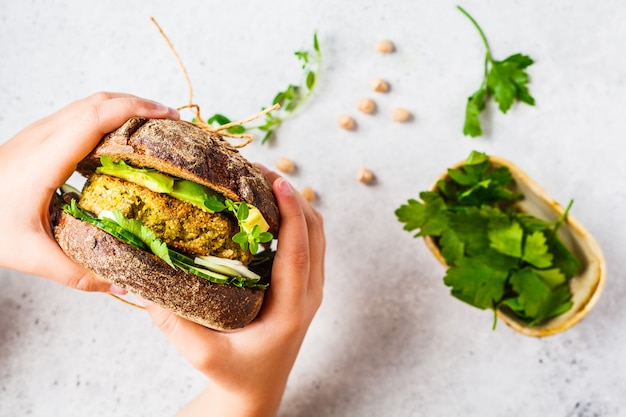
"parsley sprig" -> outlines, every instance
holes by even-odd
[[[572,305],[568,281],[577,273],[581,264],[556,235],[571,207],[571,202],[561,217],[551,223],[520,211],[515,203],[524,197],[512,190],[513,179],[507,167],[493,167],[486,154],[473,151],[462,167],[449,169],[447,177],[437,183],[435,190],[420,193],[421,201],[411,199],[394,212],[406,231],[419,230],[415,237],[432,235],[449,267],[444,278],[444,283],[451,288],[452,296],[481,309],[506,309],[531,326],[535,326],[570,309]]]
[[[529,77],[525,69],[534,63],[533,59],[520,53],[516,53],[501,61],[495,60],[484,32],[473,17],[461,7],[456,7],[469,19],[478,31],[486,49],[483,80],[479,89],[468,98],[463,133],[473,137],[482,136],[482,130],[479,115],[485,107],[487,100],[492,96],[498,104],[500,110],[505,113],[510,109],[516,99],[517,100],[534,106],[535,102],[527,87]]]
[[[272,105],[279,104],[281,108],[266,114],[262,124],[247,127],[242,125],[232,126],[226,130],[230,133],[235,134],[242,134],[248,131],[255,130],[259,130],[264,133],[261,143],[265,143],[276,134],[276,131],[281,124],[299,111],[313,94],[317,81],[320,69],[322,56],[316,32],[314,33],[313,40],[313,51],[299,50],[294,53],[301,64],[303,75],[300,84],[290,84],[283,90],[277,93],[272,101]],[[207,123],[219,126],[231,123],[231,119],[221,113],[217,113],[207,119]]]

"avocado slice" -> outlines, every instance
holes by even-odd
[[[122,160],[115,162],[108,156],[101,156],[100,160],[102,165],[96,169],[96,173],[108,175],[128,181],[145,187],[155,192],[168,194],[172,191],[174,184],[174,178],[161,173],[153,169],[139,168],[135,168],[128,165]]]
[[[101,156],[100,160],[102,165],[96,169],[97,173],[113,176],[145,187],[155,192],[168,194],[173,197],[191,204],[209,212],[218,212],[226,208],[224,204],[225,198],[220,194],[203,185],[187,180],[172,177],[149,168],[136,168],[128,165],[122,160],[115,162],[109,156]],[[257,224],[261,232],[269,231],[269,225],[262,215],[258,208],[248,204],[248,216],[244,219],[240,219],[240,225],[249,235]]]

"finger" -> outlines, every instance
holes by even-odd
[[[93,102],[75,113],[71,128],[59,130],[42,144],[38,154],[41,159],[60,161],[64,161],[63,168],[53,172],[50,183],[58,187],[71,175],[75,168],[75,164],[86,156],[97,144],[103,136],[121,126],[131,117],[160,118],[177,118],[178,114],[176,110],[171,109],[161,104],[131,96],[114,98],[102,101]],[[36,161],[40,167],[47,165],[40,161]]]
[[[74,101],[56,112],[40,120],[36,125],[41,124],[47,124],[46,128],[49,130],[51,128],[64,126],[74,118],[76,113],[91,105],[95,105],[100,102],[118,98],[137,98],[134,95],[125,93],[109,92],[101,91]]]
[[[115,98],[131,98],[136,96],[123,93],[118,93],[100,92],[75,101],[51,114],[35,122],[28,126],[20,132],[20,142],[24,145],[34,146],[44,141],[49,137],[50,133],[62,128],[72,123],[78,111],[90,105],[96,104],[97,102]]]
[[[317,291],[321,293],[324,281],[326,242],[323,218],[321,214],[307,202],[304,200],[303,205],[308,228],[311,264],[311,271],[310,269],[311,278],[309,282],[309,289]]]
[[[287,314],[291,311],[299,308],[306,295],[310,268],[309,240],[306,220],[298,194],[285,178],[277,178],[273,184],[273,189],[276,196],[281,215],[281,225],[279,230],[277,251],[272,272],[272,283],[270,289],[268,304],[264,314]]]
[[[308,298],[315,306],[315,310],[321,304],[323,293],[325,263],[324,262],[326,246],[326,242],[322,216],[301,194],[297,193],[297,197],[302,208],[306,221],[309,243],[309,249],[310,265],[308,285]]]
[[[320,212],[316,209],[298,193],[297,197],[306,219],[307,228],[309,236],[310,245],[311,267],[317,269],[313,272],[322,277],[322,285],[323,283],[324,257],[326,246],[324,229],[323,224],[323,219]],[[267,179],[273,184],[277,179],[282,178],[279,174],[266,168],[264,165],[256,164],[264,173]]]
[[[206,372],[213,367],[212,363],[216,360],[220,360],[218,352],[225,352],[222,347],[226,340],[221,334],[217,332],[182,318],[170,311],[148,302],[145,307],[154,323],[166,337],[183,355],[194,367],[202,372]],[[206,346],[212,346],[214,354],[202,348]]]
[[[78,156],[83,157],[96,145],[103,136],[119,127],[131,117],[160,118],[178,118],[177,111],[159,103],[132,96],[128,97],[117,97],[104,100],[87,99],[87,105],[82,106],[70,115],[72,122],[71,127],[59,130],[63,133],[53,135],[44,142],[47,146],[59,150],[54,154],[63,157],[74,158]]]
[[[324,281],[324,260],[326,245],[323,223],[323,219],[320,213],[307,201],[298,193],[298,199],[305,215],[310,244],[310,255],[311,259],[310,264],[312,268],[311,274],[315,277],[320,279],[311,280],[311,284],[314,285],[316,290],[320,292]],[[261,164],[256,165],[264,174],[270,183],[274,183],[278,179],[283,177]]]

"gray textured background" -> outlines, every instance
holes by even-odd
[[[280,416],[626,416],[624,373],[626,263],[623,251],[625,194],[623,149],[626,87],[626,7],[622,1],[466,1],[462,3],[484,27],[497,59],[522,51],[537,60],[529,70],[536,106],[517,105],[505,116],[489,105],[482,138],[471,139],[461,134],[465,100],[480,84],[483,48],[477,33],[452,1],[190,1],[0,1],[0,142],[6,141],[25,126],[76,99],[100,90],[125,91],[177,106],[187,103],[187,87],[175,60],[148,17],[154,16],[170,37],[186,65],[205,116],[219,111],[240,119],[268,105],[276,92],[301,76],[293,51],[308,46],[316,29],[324,57],[317,91],[304,110],[281,127],[276,143],[262,146],[258,140],[243,150],[245,156],[270,166],[282,155],[293,159],[300,169],[288,178],[298,187],[312,185],[320,195],[316,205],[326,218],[328,245],[326,298],[305,342],[284,398]],[[588,318],[563,334],[543,339],[523,337],[502,325],[492,332],[490,313],[474,309],[452,298],[441,280],[444,271],[421,241],[413,239],[394,218],[394,209],[426,188],[449,165],[465,158],[472,148],[512,160],[562,204],[574,198],[573,215],[593,233],[604,250],[609,270],[606,291]],[[0,268],[0,416],[168,416],[202,389],[205,380],[180,357],[144,314],[103,295],[79,293],[41,279]],[[375,98],[380,109],[375,116],[359,115],[355,103],[364,95]],[[407,107],[416,117],[410,124],[394,124],[388,115],[395,106]],[[341,112],[355,115],[359,129],[350,133],[337,128],[335,120]],[[375,40],[390,38],[397,44],[397,52],[386,57],[372,51]],[[373,95],[368,84],[375,76],[388,79],[393,89],[385,95]],[[353,178],[361,165],[376,173],[377,183],[367,187]]]

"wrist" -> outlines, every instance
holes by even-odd
[[[175,417],[209,417],[213,416],[226,417],[271,417],[275,416],[280,404],[285,388],[285,384],[269,386],[259,387],[260,389],[252,391],[241,392],[223,389],[210,382],[206,389],[178,412]]]

